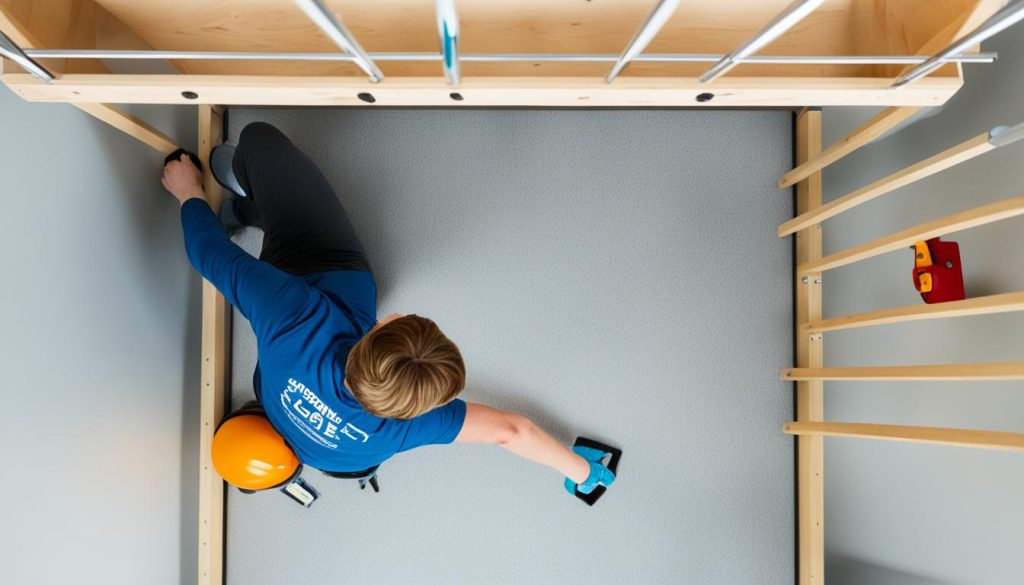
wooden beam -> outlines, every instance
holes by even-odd
[[[801,214],[797,217],[782,224],[778,229],[778,235],[782,237],[816,224],[873,199],[993,150],[995,146],[989,144],[989,136],[986,132],[922,161],[836,199],[815,210]]]
[[[1013,380],[1024,379],[1024,362],[1000,362],[994,363],[867,367],[835,368],[790,368],[781,370],[781,379],[789,381],[962,381],[985,380]]]
[[[1019,451],[1024,450],[1024,434],[947,428],[886,425],[881,424],[806,422],[791,422],[784,424],[783,431],[788,434],[804,437],[818,437],[829,436],[867,438],[969,447]]]
[[[809,436],[797,439],[797,481],[799,585],[824,585],[824,518],[823,439]],[[809,334],[802,330],[806,323],[820,319],[822,312],[822,289],[811,278],[806,285],[795,273],[796,306],[795,311],[796,365],[800,367],[821,367],[823,360],[822,336]],[[821,151],[821,111],[805,109],[796,115],[796,161],[802,163],[815,157]],[[823,419],[823,383],[816,381],[796,383],[796,399],[797,419],[801,421],[819,421]],[[796,186],[796,204],[798,214],[814,209],[822,204],[822,180],[820,171],[813,171]],[[822,256],[822,231],[812,227],[796,234],[796,256],[798,264],[814,261]]]
[[[803,274],[817,273],[849,264],[896,250],[912,247],[914,243],[1024,214],[1024,196],[1012,198],[951,215],[944,218],[912,227],[889,236],[877,239],[819,259],[798,265],[798,270]]]
[[[726,77],[709,87],[693,78],[649,78],[623,77],[608,85],[599,77],[465,77],[459,89],[462,101],[451,98],[452,90],[441,77],[419,78],[387,78],[377,85],[361,77],[217,76],[187,75],[68,75],[48,84],[26,74],[3,75],[2,80],[16,93],[28,101],[179,104],[368,106],[358,94],[372,94],[376,106],[556,106],[560,107],[749,106],[857,105],[937,106],[945,102],[961,85],[961,79],[948,77],[930,78],[894,92],[889,86],[891,80],[868,78],[774,78]],[[711,94],[711,99],[696,99],[701,94]]]
[[[0,0],[0,29],[23,48],[36,48],[55,45],[59,45],[63,48],[95,48],[98,31],[104,31],[104,35],[117,35],[121,40],[120,46],[127,49],[132,38],[126,27],[101,7],[88,0],[55,3],[51,0],[27,3],[16,3],[11,0]],[[178,148],[174,141],[137,117],[124,113],[109,105],[102,103],[74,103],[79,109],[166,154]],[[66,65],[73,71],[87,71],[108,74],[108,70],[97,60],[71,61]],[[42,60],[43,65],[56,74],[66,69],[63,60]],[[5,60],[2,71],[7,75],[15,65]],[[131,48],[150,48],[136,46]]]
[[[220,585],[223,581],[224,498],[225,484],[213,467],[211,453],[213,435],[224,414],[230,378],[230,337],[231,307],[213,285],[204,279],[202,287],[202,354],[200,400],[200,436],[198,585]],[[204,163],[203,180],[208,200],[214,209],[218,209],[223,192],[210,173],[209,155],[213,147],[223,141],[221,115],[214,107],[206,105],[199,107],[199,156]]]
[[[896,323],[924,320],[1020,311],[1024,311],[1024,292],[1014,292],[941,303],[915,305],[848,315],[827,319],[811,321],[803,325],[803,332],[809,334]]]
[[[907,119],[922,109],[917,107],[888,107],[837,142],[833,144],[816,156],[801,164],[781,177],[777,183],[780,188],[790,187],[815,172],[823,169],[870,142]]]
[[[165,154],[169,154],[178,148],[175,141],[165,135],[138,117],[125,113],[107,104],[91,103],[73,104],[83,111]]]

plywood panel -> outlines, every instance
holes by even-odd
[[[458,5],[462,27],[461,47],[464,53],[620,53],[655,4],[653,0],[584,1],[578,0],[525,0],[516,2],[489,0],[461,0]],[[288,0],[228,0],[214,3],[196,0],[99,0],[107,8],[156,48],[172,50],[284,51],[336,51],[335,46]],[[684,2],[649,48],[649,52],[726,53],[740,44],[785,8],[791,0],[737,0],[726,3],[708,0]],[[437,52],[438,46],[433,3],[426,0],[353,0],[331,3],[368,52]],[[857,46],[858,29],[851,27],[851,13],[860,0],[831,0],[766,49],[764,53],[830,55],[878,52],[879,46]],[[353,65],[336,63],[210,62],[185,64],[188,72],[284,75],[362,75]],[[468,63],[463,70],[466,76],[601,76],[611,67],[607,64],[553,63],[498,64]],[[862,75],[864,66],[764,66],[739,66],[730,76],[777,76]],[[625,74],[633,76],[695,76],[707,68],[705,64],[631,64]],[[440,63],[381,63],[385,75],[429,76],[440,75]]]

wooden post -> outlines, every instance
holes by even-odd
[[[824,515],[823,440],[822,436],[800,436],[797,440],[797,478],[799,585],[824,585]],[[821,367],[823,363],[822,334],[807,334],[806,323],[821,320],[821,282],[813,275],[806,279],[794,272],[796,297],[796,363],[798,367]],[[821,110],[804,109],[796,116],[796,157],[799,165],[819,154],[821,149]],[[796,394],[797,420],[803,422],[821,421],[823,417],[823,384],[819,381],[797,382]],[[798,215],[819,208],[822,203],[821,173],[818,169],[796,185],[796,205]],[[800,265],[815,261],[822,256],[822,231],[814,225],[796,233],[796,262]]]
[[[223,581],[224,500],[225,484],[213,467],[211,459],[212,438],[217,426],[223,417],[228,394],[227,390],[230,378],[230,306],[225,299],[208,281],[204,280],[202,291],[202,344],[200,430],[198,585],[220,585]],[[213,209],[219,209],[224,192],[213,178],[210,170],[209,155],[213,147],[222,141],[222,112],[217,106],[199,105],[199,155],[204,164],[203,181],[208,201]]]

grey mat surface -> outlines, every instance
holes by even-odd
[[[256,119],[276,124],[319,164],[339,193],[372,258],[381,288],[379,311],[430,315],[462,347],[470,378],[463,398],[523,412],[567,443],[580,433],[623,447],[619,483],[592,509],[563,492],[560,475],[489,446],[428,447],[398,456],[381,467],[382,493],[360,492],[354,483],[306,472],[323,497],[308,511],[278,493],[228,495],[227,565],[228,585],[301,583],[448,584],[790,584],[794,576],[793,442],[779,431],[792,414],[791,385],[778,381],[778,369],[791,365],[791,243],[774,235],[776,225],[791,216],[792,197],[773,183],[791,164],[791,118],[788,112],[330,110],[234,108],[230,113],[230,136]],[[232,401],[237,405],[250,397],[255,345],[246,321],[235,315]],[[239,240],[250,252],[258,250],[261,234],[249,229]]]

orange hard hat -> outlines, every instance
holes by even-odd
[[[212,460],[215,468],[225,481],[243,490],[254,491],[279,487],[293,478],[300,470],[301,465],[295,454],[282,437],[272,426],[264,414],[257,409],[236,413],[223,421],[214,436],[212,443]]]

